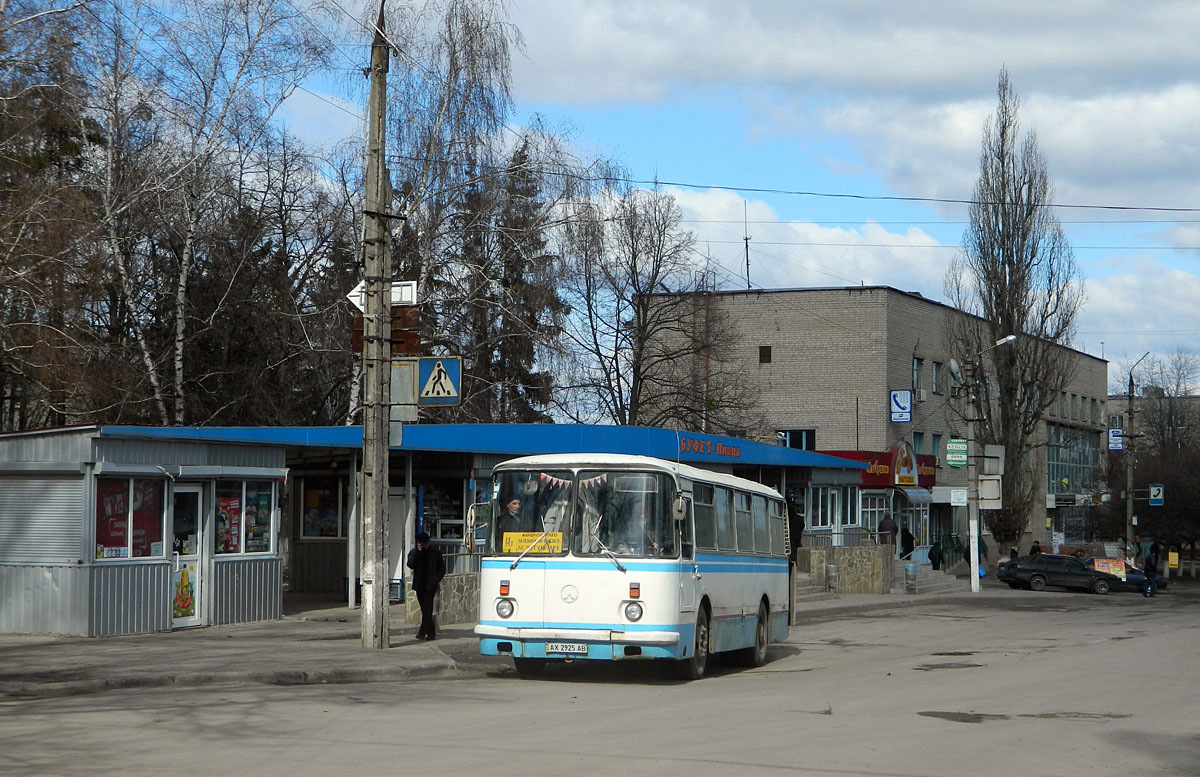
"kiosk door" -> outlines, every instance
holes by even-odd
[[[180,628],[202,625],[202,611],[200,606],[204,589],[201,568],[203,537],[202,489],[200,485],[175,485],[172,504],[173,538],[171,602],[172,628]]]

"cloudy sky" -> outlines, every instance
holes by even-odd
[[[1110,360],[1110,381],[1122,385],[1129,365],[1146,352],[1200,351],[1200,5],[1193,0],[923,1],[863,0],[511,0],[511,18],[525,38],[524,52],[513,61],[518,123],[537,112],[552,126],[568,128],[581,156],[611,156],[627,165],[634,178],[690,185],[665,187],[677,197],[698,240],[725,268],[720,279],[727,288],[746,288],[745,235],[750,235],[750,282],[754,287],[781,288],[815,285],[884,284],[943,300],[942,278],[965,228],[966,206],[903,199],[967,199],[977,175],[982,125],[995,106],[997,74],[1005,66],[1020,98],[1022,127],[1036,131],[1061,205],[1057,210],[1087,280],[1076,348]]]

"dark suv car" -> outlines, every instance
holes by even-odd
[[[1112,587],[1113,576],[1090,567],[1077,557],[1049,554],[1039,554],[1032,556],[1000,562],[997,572],[997,579],[1013,588],[1028,588],[1034,591],[1041,591],[1048,587],[1058,587],[1088,591],[1105,595]]]

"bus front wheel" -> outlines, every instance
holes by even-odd
[[[519,676],[526,677],[540,676],[544,672],[547,662],[545,659],[514,657],[514,666]]]
[[[694,637],[694,644],[691,656],[683,659],[679,662],[679,670],[682,678],[688,680],[696,680],[701,678],[705,672],[709,655],[709,623],[707,611],[701,608],[698,613]]]

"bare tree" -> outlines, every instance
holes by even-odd
[[[306,3],[303,13],[285,0],[210,0],[178,4],[155,3],[150,0],[129,0],[119,3],[97,3],[89,46],[98,98],[94,111],[104,128],[105,162],[98,167],[95,187],[100,194],[102,227],[110,261],[118,279],[119,305],[132,332],[160,422],[186,423],[189,379],[185,356],[192,320],[187,289],[219,217],[219,192],[237,175],[247,173],[242,159],[259,144],[280,104],[324,57],[326,41],[310,19],[321,12],[320,4]],[[156,213],[154,234],[150,243],[137,241],[129,220]]]
[[[747,397],[729,392],[734,381],[721,379],[727,374],[721,338],[726,330],[706,296],[709,291],[691,233],[681,229],[681,214],[673,198],[660,191],[606,188],[574,203],[574,212],[565,225],[562,252],[567,265],[563,294],[573,313],[566,318],[564,356],[560,361],[557,403],[561,413],[575,421],[690,428],[724,431],[746,428]]]
[[[1019,101],[1004,69],[999,74],[997,110],[984,126],[979,178],[976,183],[962,252],[953,262],[946,276],[946,294],[953,305],[975,317],[951,317],[950,348],[968,365],[975,364],[979,354],[1010,333],[1019,336],[1015,343],[989,352],[995,373],[977,375],[978,441],[1005,446],[1006,468],[1003,483],[1003,510],[985,512],[986,523],[1002,547],[1015,543],[1024,531],[1028,515],[1041,498],[1042,479],[1035,474],[1036,458],[1026,455],[1036,443],[1041,418],[1072,377],[1073,356],[1068,352],[1083,299],[1082,280],[1071,247],[1052,209],[1052,187],[1046,162],[1031,131],[1022,138],[1018,117]]]

